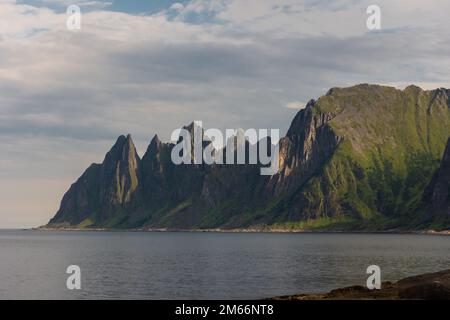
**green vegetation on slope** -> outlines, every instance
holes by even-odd
[[[450,134],[449,90],[442,89],[426,91],[414,86],[401,90],[390,87],[363,84],[348,88],[333,88],[326,95],[311,103],[295,117],[287,136],[281,143],[283,152],[280,172],[272,178],[260,176],[258,168],[253,166],[174,166],[170,160],[171,145],[161,143],[155,136],[142,160],[136,155],[131,138],[120,138],[101,165],[92,165],[64,196],[60,210],[50,224],[56,226],[127,228],[232,228],[258,226],[268,226],[272,228],[328,230],[384,230],[396,228],[408,229],[426,226],[420,223],[427,210],[421,209],[424,191],[439,166],[441,157]],[[449,219],[444,216],[428,222],[427,227],[450,228]]]

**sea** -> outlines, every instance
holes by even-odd
[[[0,230],[0,299],[229,299],[261,299],[284,295],[307,293],[322,293],[337,288],[354,285],[365,285],[368,277],[367,268],[373,265],[379,266],[382,281],[394,281],[406,277],[450,268],[450,237],[442,235],[398,234],[293,233],[235,233],[213,232],[122,232],[86,231]]]

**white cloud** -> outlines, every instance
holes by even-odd
[[[170,10],[176,11],[180,11],[184,9],[184,5],[181,3],[177,2],[177,3],[172,4],[170,8]]]
[[[293,101],[286,104],[286,108],[290,109],[299,110],[304,109],[306,107],[306,103],[297,101]]]
[[[337,1],[297,0],[285,0],[281,1],[265,0],[194,0],[184,7],[182,17],[187,17],[189,13],[204,14],[212,14],[218,19],[243,32],[256,33],[268,33],[273,36],[312,36],[331,35],[339,37],[357,36],[368,32],[365,22],[367,18],[366,9],[374,1],[366,0],[341,0]],[[422,1],[399,0],[395,1],[385,0],[378,0],[377,5],[381,7],[383,29],[388,30],[403,28],[417,28],[426,27],[441,28],[448,24],[446,13],[450,8],[450,2],[446,0],[429,0],[426,4]]]
[[[70,0],[41,0],[42,4],[51,6],[50,5],[62,7],[67,7],[71,5],[77,5],[84,8],[89,7],[87,8],[94,9],[101,9],[106,8],[112,5],[112,2],[108,1],[83,0],[76,0],[78,1]]]

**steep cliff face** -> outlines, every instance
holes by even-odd
[[[204,227],[223,227],[228,228],[239,227],[245,225],[249,225],[256,221],[255,210],[265,204],[268,198],[265,191],[269,177],[260,175],[261,164],[252,165],[248,164],[232,165],[226,164],[207,167],[199,202],[200,212],[202,212],[199,226]],[[260,143],[270,143],[264,140],[255,145],[245,144],[246,155],[251,147],[258,150]],[[235,147],[234,157],[236,162],[237,156],[237,152]]]
[[[269,184],[269,189],[276,195],[292,191],[310,178],[334,152],[341,139],[333,130],[329,123],[336,115],[334,112],[325,112],[321,113],[317,112],[316,101],[311,100],[304,109],[297,114],[291,124],[286,136],[280,142],[280,158],[279,173],[272,178]]]
[[[450,137],[442,160],[441,165],[432,181],[432,187],[433,191],[431,197],[431,214],[436,215],[450,215]]]
[[[102,164],[92,164],[79,179],[75,182],[64,196],[61,205],[60,209],[54,218],[50,222],[50,224],[65,224],[85,226],[97,225],[99,221],[103,225],[113,225],[117,223],[117,217],[121,215],[125,210],[131,209],[130,205],[139,191],[140,165],[141,161],[137,153],[130,135],[119,137],[114,145],[106,155]]]
[[[132,223],[134,226],[136,220],[142,225],[155,227],[178,226],[193,224],[197,222],[195,217],[196,211],[192,210],[194,200],[198,198],[201,192],[205,173],[203,165],[175,165],[171,159],[171,154],[175,144],[163,143],[155,136],[152,140],[142,160],[143,201],[140,204],[140,210],[133,217]],[[194,125],[192,125],[185,127],[193,136]]]
[[[422,210],[424,214],[422,218],[423,223],[430,225],[435,228],[447,228],[450,224],[450,138],[449,138],[440,166],[434,175],[430,183],[425,190],[422,201]]]
[[[101,207],[101,204],[99,200],[99,185],[100,169],[101,165],[97,164],[92,164],[75,183],[72,184],[70,188],[65,194],[61,202],[60,208],[54,217],[50,220],[49,225],[60,225],[75,226],[79,225],[84,221],[88,222],[83,225],[83,226],[87,226],[91,225],[93,221],[89,222],[88,221],[89,217],[95,215]]]
[[[125,205],[130,203],[139,185],[141,161],[137,153],[130,135],[119,137],[116,143],[106,156],[101,167],[100,174],[100,202],[109,205],[101,211],[103,219],[113,213],[115,207]]]
[[[384,229],[396,227],[409,227],[421,214],[417,210],[423,203],[423,192],[439,165],[450,131],[449,90],[441,89],[426,91],[414,86],[401,90],[389,87],[365,84],[347,88],[334,88],[317,100],[312,100],[296,115],[285,137],[280,140],[279,172],[271,177],[260,175],[260,165],[174,165],[170,159],[174,144],[162,143],[155,135],[140,162],[130,138],[120,137],[101,165],[92,165],[64,196],[60,210],[50,224],[105,226],[128,228],[204,228],[221,227],[225,228],[267,225],[285,228],[299,228]],[[447,176],[443,168],[435,178],[429,199],[436,208],[445,208],[440,201],[449,193],[444,193]],[[193,133],[195,128],[192,124],[184,128]]]
[[[341,224],[345,222],[349,228],[370,227],[384,228],[395,227],[407,224],[411,214],[417,206],[427,182],[436,168],[436,161],[440,156],[450,131],[450,121],[448,91],[442,90],[424,91],[417,87],[411,86],[403,90],[388,87],[369,85],[360,85],[350,88],[334,88],[313,104],[312,112],[326,123],[319,128],[326,128],[327,134],[323,134],[318,149],[322,149],[323,157],[316,156],[318,166],[306,171],[310,176],[304,184],[302,179],[294,179],[301,182],[295,191],[284,193],[273,202],[271,212],[274,218],[271,222],[282,223],[289,221],[288,225],[303,227],[310,220],[321,226],[325,224]],[[303,165],[303,171],[309,166]],[[328,153],[328,160],[323,161]],[[364,223],[370,221],[370,226]]]

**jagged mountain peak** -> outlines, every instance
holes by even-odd
[[[115,145],[123,145],[129,143],[131,143],[132,144],[133,142],[131,134],[126,134],[128,135],[120,135],[117,139]]]
[[[159,138],[157,134],[155,134],[151,140],[144,155],[143,154],[142,160],[143,164],[149,162],[147,161],[152,161],[149,159],[153,159],[156,157],[161,153],[163,149],[167,149],[172,145],[168,143],[163,143]]]
[[[151,140],[150,144],[159,144],[161,142],[157,134],[155,134],[153,138]]]
[[[120,135],[117,139],[110,151],[121,149],[125,147],[127,147],[130,149],[131,149],[135,148],[133,140],[131,134],[127,134],[126,136],[124,135]]]
[[[290,137],[294,135],[298,134],[303,130],[306,125],[307,122],[311,120],[312,114],[312,109],[315,105],[317,100],[311,99],[302,110],[298,111],[293,120],[292,121],[287,133],[287,136]]]
[[[323,96],[308,102],[307,106],[296,114],[286,136],[280,139],[279,172],[269,179],[260,175],[259,167],[224,165],[175,165],[171,160],[172,143],[162,143],[155,134],[141,162],[137,156],[131,137],[120,136],[102,164],[90,167],[64,196],[60,209],[51,224],[86,225],[86,219],[94,220],[94,226],[176,228],[248,227],[253,225],[300,224],[314,222],[331,224],[344,221],[351,228],[377,225],[381,229],[391,226],[408,225],[424,190],[439,165],[436,159],[441,159],[450,131],[449,90],[443,89],[425,91],[412,85],[404,90],[378,85],[361,84],[352,87],[331,89]],[[183,128],[194,134],[197,125],[193,122]],[[450,146],[446,148],[442,163],[448,163]]]
[[[162,143],[157,134],[155,134],[153,138],[152,138],[148,147],[148,150],[155,150],[159,148],[159,147]]]

